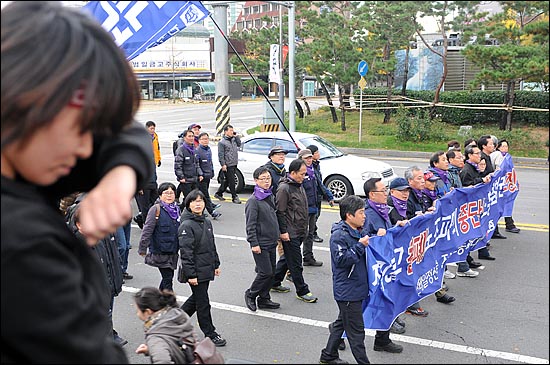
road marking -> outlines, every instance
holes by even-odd
[[[549,364],[549,361],[546,359],[500,351],[490,350],[469,346],[460,345],[403,335],[392,334],[392,339],[396,341],[404,342],[416,345],[429,347],[458,352],[473,355],[479,355],[487,357],[532,364]],[[324,321],[277,313],[266,311],[259,309],[255,312],[251,312],[247,307],[215,302],[209,302],[213,308],[247,315],[251,315],[281,321],[306,325],[316,327],[327,328],[331,322]],[[141,288],[136,288],[123,285],[121,290],[128,293],[137,293]],[[365,329],[365,334],[370,337],[375,337],[376,330]],[[184,302],[189,298],[186,296],[177,295],[177,301]]]

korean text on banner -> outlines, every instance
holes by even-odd
[[[192,24],[199,22],[208,16],[209,12],[199,1],[90,1],[83,7],[83,11],[87,12],[100,22],[103,27],[113,35],[115,41],[125,52],[128,60],[131,60],[146,50],[162,43],[175,34]]]

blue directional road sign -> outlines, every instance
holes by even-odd
[[[358,65],[358,71],[361,76],[365,76],[367,74],[368,70],[368,65],[366,61],[362,60],[361,60]]]

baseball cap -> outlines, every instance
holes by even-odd
[[[436,175],[431,171],[425,171],[424,174],[424,179],[430,181],[436,181],[440,179],[440,177]]]
[[[400,177],[393,180],[392,180],[389,186],[390,190],[393,189],[395,189],[401,191],[407,189],[411,188],[410,187],[406,179]]]
[[[281,146],[274,146],[269,152],[268,157],[270,157],[274,154],[278,153],[282,153],[281,152],[286,154],[289,152],[286,150]]]
[[[198,124],[194,123],[192,124],[187,128],[190,130],[194,128],[194,127],[198,127],[199,129],[203,128]]]
[[[304,149],[300,150],[298,154],[298,158],[299,158],[303,159],[308,157],[312,157],[313,155],[310,149],[305,148],[307,149]]]

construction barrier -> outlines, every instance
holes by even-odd
[[[276,124],[261,124],[260,127],[260,131],[263,132],[279,131],[279,125],[278,123]]]

